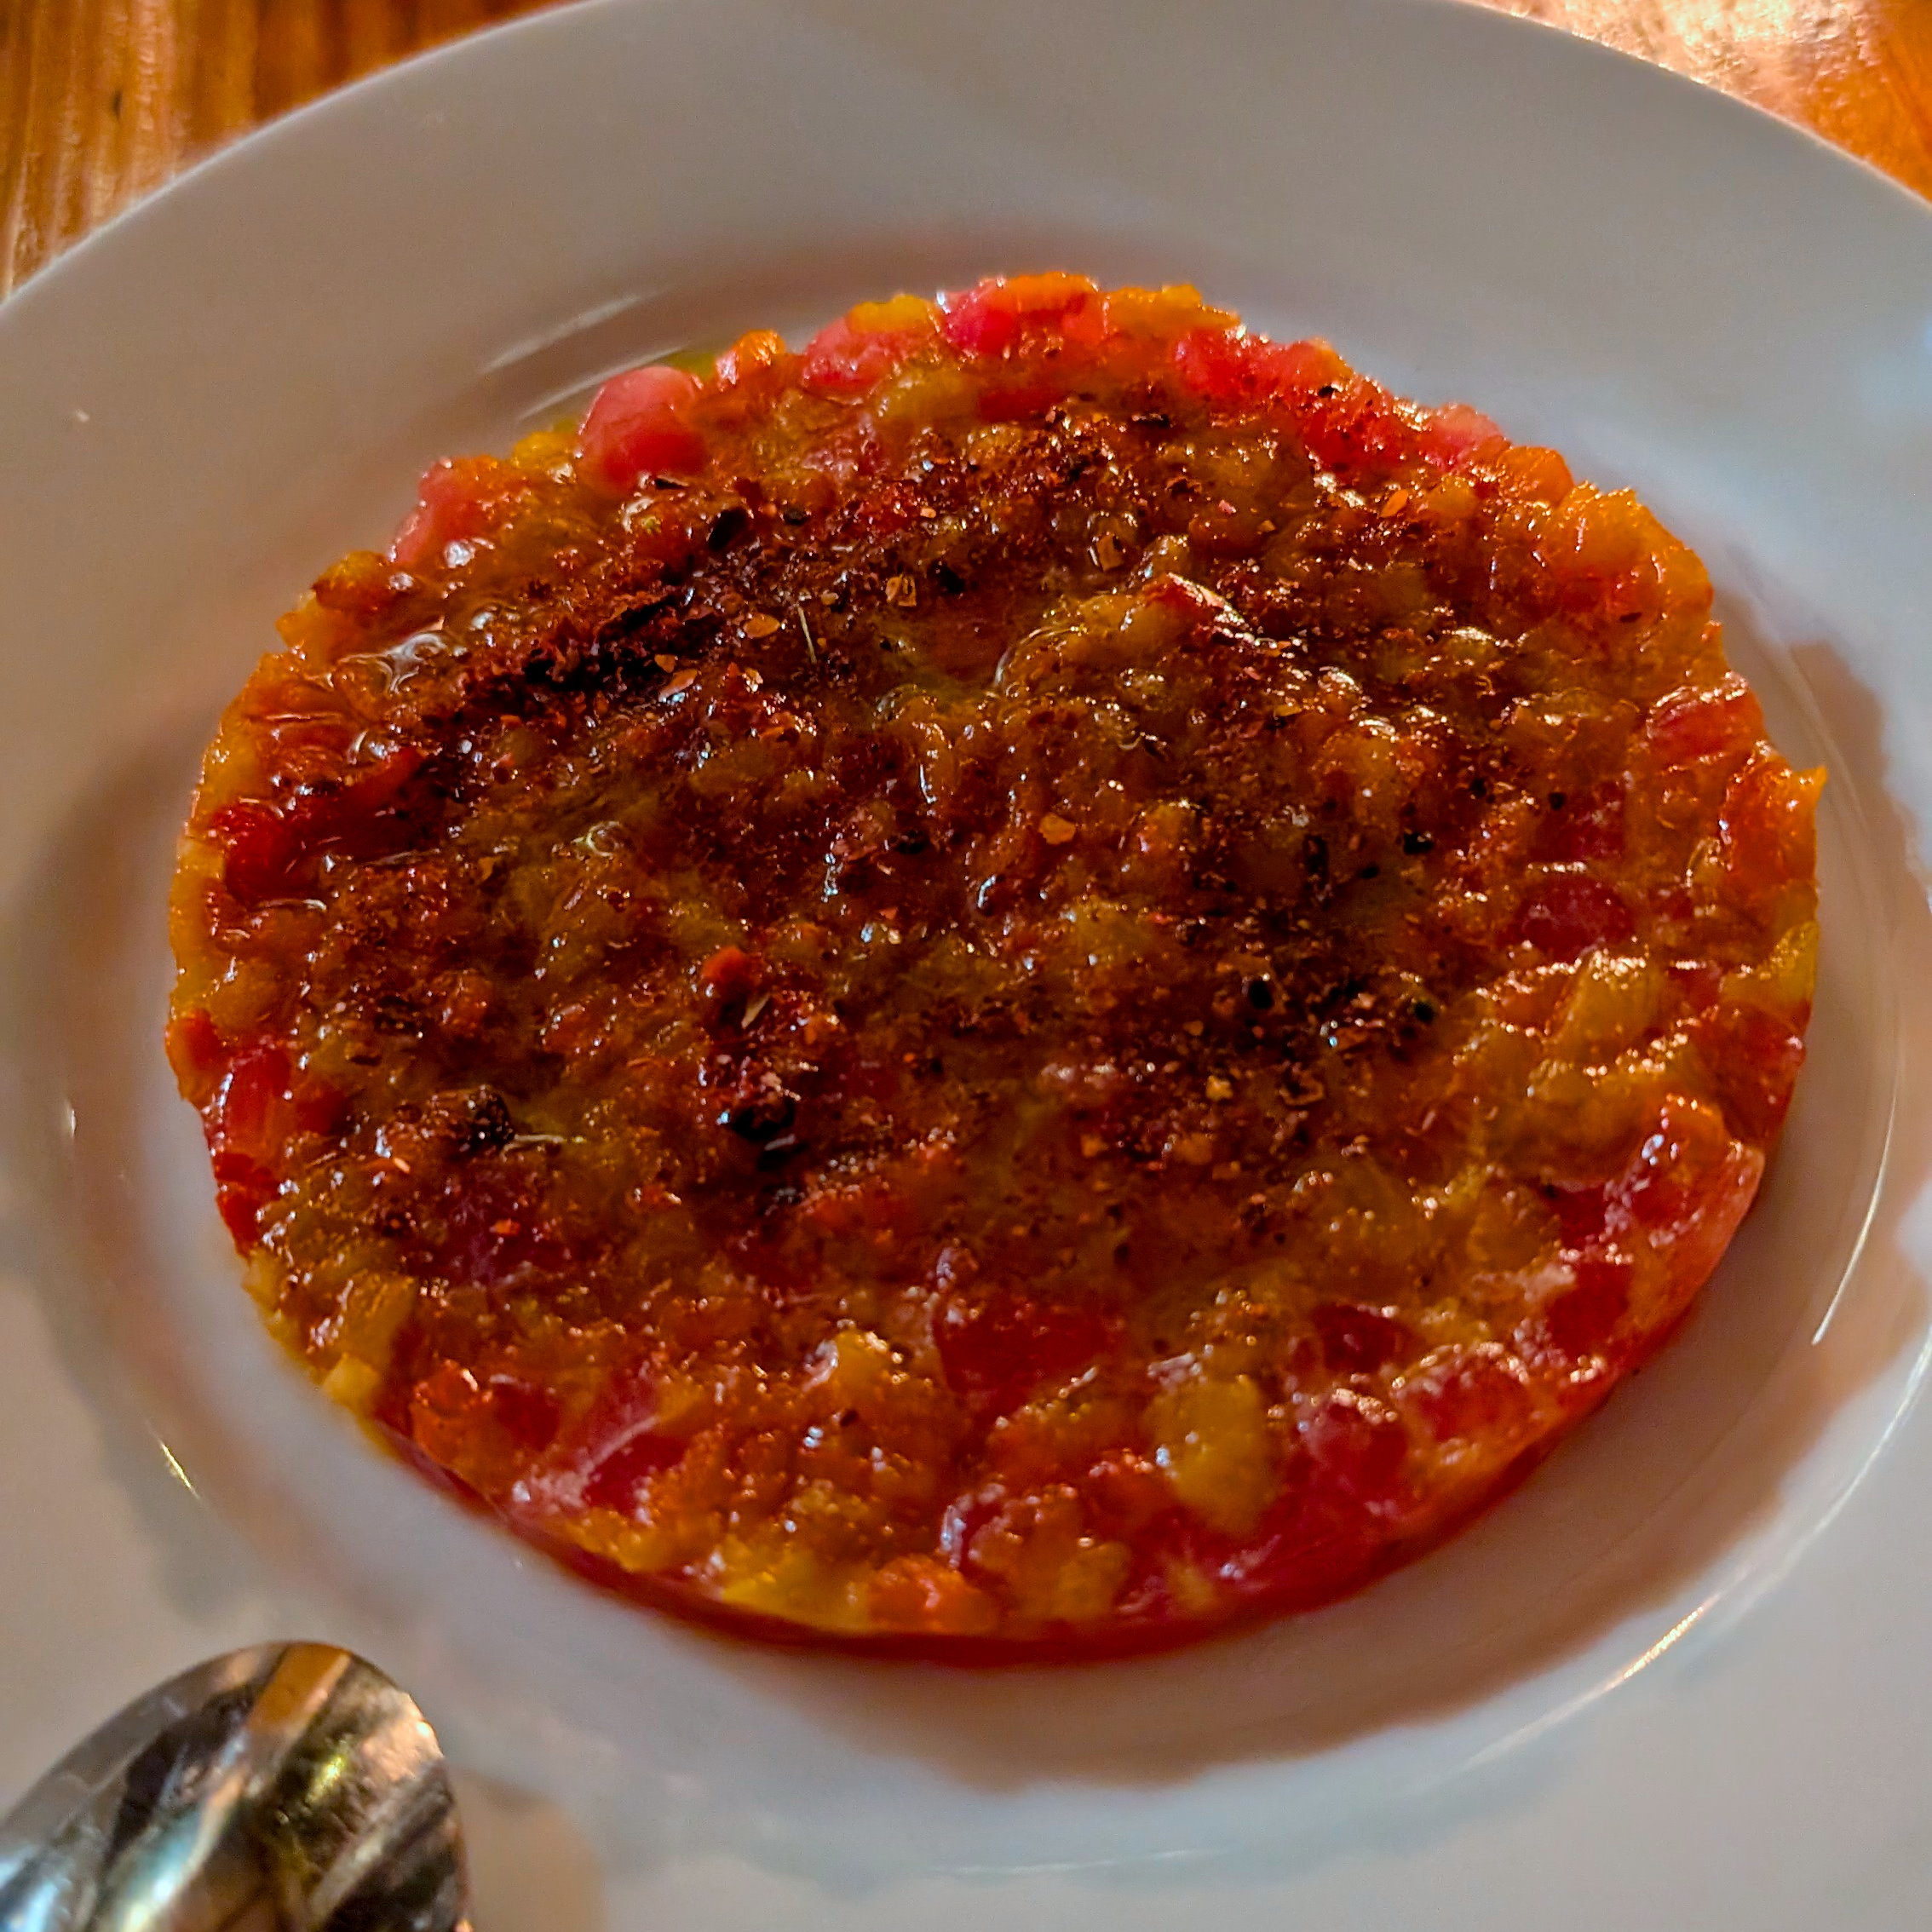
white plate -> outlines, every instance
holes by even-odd
[[[1910,856],[1932,804],[1932,212],[1849,161],[1731,102],[1579,42],[1442,0],[608,0],[538,17],[381,77],[244,143],[92,240],[0,309],[0,882],[11,909],[8,1288],[0,1297],[0,1803],[112,1705],[204,1653],[280,1633],[354,1641],[418,1693],[463,1763],[488,1932],[902,1927],[1337,1926],[1475,1932],[1897,1928],[1932,1922],[1930,1418],[1906,1409],[1924,1351],[1932,1131],[1931,923]],[[378,1459],[272,1355],[223,1254],[194,1131],[156,1050],[166,973],[158,906],[193,751],[294,589],[340,549],[381,538],[433,454],[501,445],[616,365],[760,322],[805,327],[862,296],[1050,263],[1118,279],[1192,279],[1274,331],[1317,331],[1410,394],[1470,399],[1604,482],[1633,482],[1712,562],[1742,662],[1792,754],[1833,764],[1823,825],[1827,946],[1811,1065],[1768,1195],[1681,1341],[1520,1494],[1452,1547],[1342,1607],[1182,1657],[1078,1672],[968,1676],[732,1648],[583,1590]]]

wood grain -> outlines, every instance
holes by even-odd
[[[221,142],[336,85],[423,47],[555,0],[0,0],[0,294],[134,198]],[[1808,126],[1925,194],[1932,195],[1932,0],[1494,0],[1491,2],[1659,61]]]
[[[1538,19],[1647,58],[1764,107],[1829,139],[1929,197],[1932,195],[1932,0],[1491,0],[1515,13]]]
[[[0,293],[80,236],[212,148],[321,93],[405,55],[551,0],[0,0]]]

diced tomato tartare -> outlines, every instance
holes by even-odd
[[[391,549],[341,561],[290,614],[210,747],[179,866],[171,1060],[206,1129],[219,1203],[272,1330],[325,1389],[434,1475],[578,1569],[650,1603],[762,1634],[970,1661],[1115,1654],[1332,1600],[1438,1539],[1517,1477],[1670,1334],[1750,1207],[1803,1059],[1816,951],[1813,774],[1789,768],[1722,652],[1705,569],[1627,492],[1601,492],[1470,409],[1401,401],[1320,342],[1271,343],[1185,289],[1111,290],[1055,273],[861,306],[799,349],[754,333],[701,376],[656,365],[613,377],[578,427],[433,469]]]

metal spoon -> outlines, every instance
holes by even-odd
[[[467,1932],[467,1889],[460,1829],[446,1764],[432,1730],[415,1703],[383,1674],[353,1653],[326,1645],[287,1642],[237,1651],[190,1670],[125,1707],[48,1774],[0,1825],[0,1932]]]

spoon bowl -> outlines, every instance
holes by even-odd
[[[33,1786],[0,1825],[0,1925],[9,1932],[467,1932],[467,1884],[461,1832],[446,1765],[430,1726],[411,1699],[366,1660],[332,1646],[290,1642],[235,1651],[196,1666],[138,1699],[96,1730]]]

